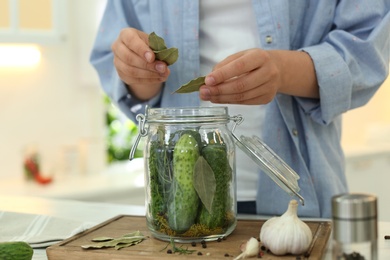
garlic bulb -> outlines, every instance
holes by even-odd
[[[294,255],[301,254],[307,251],[313,239],[312,233],[308,225],[298,218],[297,214],[298,202],[295,200],[291,200],[287,210],[284,214],[279,217],[274,217],[266,221],[261,228],[260,235],[260,239],[263,245],[269,249],[274,255],[296,254]]]

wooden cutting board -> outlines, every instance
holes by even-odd
[[[120,215],[61,242],[47,248],[46,252],[49,260],[60,260],[64,259],[81,260],[94,259],[92,260],[123,259],[166,259],[170,258],[181,259],[187,259],[203,257],[210,259],[232,259],[240,254],[240,244],[247,241],[250,237],[259,237],[259,232],[261,227],[265,220],[238,220],[236,229],[225,239],[221,241],[207,242],[207,248],[203,248],[199,242],[194,248],[191,244],[182,244],[176,243],[176,247],[183,246],[196,251],[190,255],[168,254],[167,250],[171,248],[168,242],[163,241],[153,238],[146,226],[146,217],[135,216]],[[138,230],[150,237],[136,245],[116,250],[114,248],[96,249],[82,249],[81,245],[93,244],[90,239],[103,236],[118,237]],[[327,244],[331,231],[331,222],[309,221],[305,221],[311,229],[313,234],[313,242],[305,256],[307,257],[302,256],[300,259],[321,259],[326,249]],[[281,256],[275,256],[263,249],[263,259],[299,259],[299,257],[291,255]],[[202,252],[202,256],[198,256],[198,252]]]

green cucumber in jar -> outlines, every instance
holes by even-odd
[[[211,212],[208,211],[205,206],[201,206],[199,217],[199,223],[204,225],[209,228],[212,229],[225,226],[227,219],[227,214],[230,210],[231,206],[230,201],[231,201],[230,190],[230,184],[232,176],[232,171],[230,166],[227,152],[226,145],[222,144],[209,144],[203,148],[201,152],[203,156],[210,166],[214,173],[215,178],[216,182],[216,187],[213,201],[212,203]]]
[[[171,194],[171,198],[168,209],[168,222],[171,229],[179,233],[183,233],[189,229],[195,222],[200,200],[194,187],[193,182],[194,166],[199,157],[199,146],[194,134],[189,133],[182,134],[175,145],[173,155],[173,193]]]

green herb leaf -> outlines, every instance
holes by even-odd
[[[204,85],[205,83],[205,76],[203,76],[192,80],[187,83],[183,85],[173,93],[188,93],[192,92],[199,91],[200,86]]]
[[[155,51],[160,51],[166,49],[167,49],[164,39],[159,36],[154,32],[153,32],[148,35],[149,46],[150,48]]]
[[[183,248],[183,245],[179,247],[176,246],[174,241],[171,237],[170,242],[170,244],[172,248],[172,252],[175,253],[179,253],[181,255],[186,255],[191,254],[197,250],[191,250],[187,248],[189,247]],[[166,248],[169,244],[165,247]]]
[[[172,48],[156,51],[154,51],[156,59],[162,61],[166,62],[169,65],[171,65],[177,61],[178,57],[178,49],[173,47]]]
[[[216,189],[216,181],[214,173],[212,169],[208,163],[203,157],[204,156],[199,156],[199,157],[194,167],[194,187],[197,193],[203,204],[210,214],[212,213],[212,205]]]

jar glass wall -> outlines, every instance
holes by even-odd
[[[148,228],[156,238],[168,241],[172,239],[178,242],[188,242],[206,240],[214,240],[229,235],[234,229],[236,225],[236,199],[235,148],[231,133],[227,126],[230,120],[227,107],[197,107],[195,108],[179,108],[147,109],[145,119],[147,136],[144,149],[146,198],[146,216]]]

